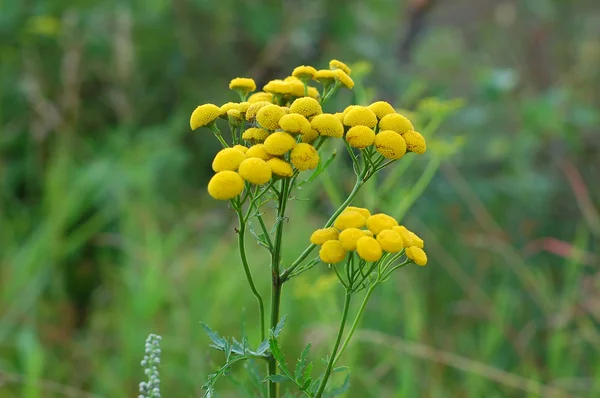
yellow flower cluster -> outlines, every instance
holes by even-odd
[[[375,262],[381,259],[384,252],[391,253],[399,253],[404,249],[408,259],[418,265],[426,265],[427,257],[423,249],[425,243],[415,233],[402,226],[392,217],[384,213],[372,214],[368,209],[350,206],[343,211],[336,219],[332,227],[315,230],[310,238],[311,243],[321,246],[319,254],[322,261],[331,264],[337,263],[343,260],[349,252],[355,252],[363,260],[370,262]]]

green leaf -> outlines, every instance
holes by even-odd
[[[300,358],[297,361],[294,374],[295,379],[301,384],[302,384],[304,379],[303,377],[305,366],[306,368],[308,354],[310,350],[311,345],[310,343],[306,345],[306,346],[301,354]]]
[[[324,162],[323,163],[323,158],[320,158],[318,166],[308,179],[305,180],[299,183],[298,186],[299,187],[306,183],[311,182],[314,180],[328,168],[335,158],[337,154],[338,153],[334,150],[328,159]]]
[[[265,340],[261,342],[256,352],[259,355],[263,355],[269,348],[269,341],[270,340],[266,339]]]
[[[275,338],[279,337],[279,335],[281,332],[285,323],[285,320],[287,315],[284,315],[280,320],[273,331],[273,335]]]
[[[350,386],[350,376],[351,375],[347,374],[343,383],[338,387],[334,388],[329,392],[328,396],[334,397],[338,396],[342,394],[348,390]]]
[[[210,339],[213,343],[213,347],[219,349],[224,350],[225,348],[226,340],[220,336],[219,335],[218,333],[213,330],[207,325],[206,324],[201,322],[201,324],[206,333]]]
[[[269,340],[269,345],[271,353],[278,363],[284,365],[285,358],[284,357],[281,351],[281,348],[278,342],[275,337],[271,337]]]
[[[333,372],[336,373],[350,370],[348,366],[339,366],[341,367],[337,367],[333,369]]]

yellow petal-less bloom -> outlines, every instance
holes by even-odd
[[[248,150],[248,148],[242,145],[236,145],[232,148],[235,149],[236,149],[244,153],[246,153]]]
[[[342,246],[341,242],[338,240],[329,240],[322,245],[320,250],[319,255],[322,261],[329,264],[333,264],[337,263],[341,261],[345,258],[346,254],[346,250]]]
[[[279,121],[282,117],[286,115],[285,111],[278,106],[279,105],[270,104],[263,107],[257,112],[256,119],[259,124],[263,127],[269,130],[275,130],[279,128]]]
[[[264,142],[269,135],[269,132],[263,128],[251,127],[246,130],[242,135],[242,139],[249,141],[260,143]]]
[[[378,234],[376,238],[380,245],[383,250],[390,253],[397,253],[401,251],[404,247],[404,243],[402,237],[396,232],[393,230],[387,229],[382,231]]]
[[[348,75],[352,74],[351,73],[351,69],[344,63],[338,60],[334,59],[332,59],[329,63],[330,69],[334,70],[339,69],[343,71]]]
[[[418,247],[414,246],[412,247],[408,247],[405,252],[408,259],[412,260],[414,263],[420,266],[424,266],[426,265],[428,260],[425,251]]]
[[[354,211],[358,212],[364,216],[365,218],[365,219],[371,216],[371,214],[369,210],[365,208],[357,207],[353,206],[349,206],[343,211]]]
[[[320,97],[320,94],[317,88],[310,86],[308,87],[307,88],[307,95],[312,98],[317,99]]]
[[[298,143],[292,150],[290,156],[290,160],[293,166],[300,171],[311,170],[316,168],[319,162],[319,155],[316,149],[311,145],[307,143]]]
[[[248,102],[240,102],[238,105],[238,110],[243,114],[245,114],[247,111],[250,105],[250,103]]]
[[[220,112],[221,112],[220,116],[223,117],[226,115],[229,110],[234,109],[240,110],[240,104],[238,103],[233,102],[229,102],[224,104],[220,107]]]
[[[360,125],[369,127],[373,129],[377,124],[377,117],[373,111],[366,107],[357,106],[346,113],[344,117],[344,125],[351,127]]]
[[[268,136],[264,143],[264,148],[270,155],[280,156],[291,150],[296,144],[294,137],[284,132],[276,132]]]
[[[348,228],[360,228],[364,226],[366,219],[360,212],[354,211],[344,211],[337,217],[334,223],[334,227],[340,230],[344,230]]]
[[[366,235],[365,231],[355,228],[347,228],[339,233],[339,239],[342,244],[342,246],[345,250],[352,251],[356,251],[356,245],[358,240]]]
[[[379,153],[388,159],[400,159],[405,155],[407,147],[406,143],[403,137],[395,132],[390,130],[386,130],[378,133],[375,138],[375,147],[378,153]]]
[[[190,126],[192,130],[208,125],[216,120],[221,114],[220,108],[213,104],[205,104],[197,107],[193,112],[190,118]]]
[[[252,146],[247,150],[246,155],[247,158],[258,158],[266,161],[272,158],[272,155],[268,154],[264,148],[264,144],[257,144]]]
[[[425,138],[419,133],[415,131],[409,131],[409,132],[402,134],[402,136],[406,142],[407,150],[417,154],[424,154],[427,148]]]
[[[227,117],[228,123],[232,126],[237,127],[241,126],[242,122],[243,122],[242,113],[237,109],[231,109],[227,111]]]
[[[291,104],[290,109],[291,112],[300,114],[308,118],[312,116],[317,115],[322,113],[322,109],[320,103],[316,99],[309,97],[302,97],[298,98]]]
[[[228,170],[233,171],[237,170],[240,164],[247,156],[240,150],[233,148],[225,148],[218,152],[215,157],[212,163],[212,167],[215,172],[225,171]]]
[[[337,111],[334,115],[340,122],[343,126],[344,113],[338,112]]]
[[[283,116],[279,121],[279,125],[282,129],[291,134],[306,134],[310,133],[311,127],[311,123],[303,115],[296,113],[291,113]]]
[[[315,74],[314,79],[320,83],[324,86],[328,86],[334,83],[335,79],[335,75],[333,71],[329,70],[318,70]]]
[[[240,163],[238,172],[243,179],[255,185],[261,185],[266,183],[271,180],[272,173],[271,169],[267,163],[263,160],[258,158],[248,158]]]
[[[349,105],[343,110],[342,114],[343,116],[341,120],[343,124],[343,119],[347,114],[349,112],[354,109],[363,107],[359,105]]]
[[[297,97],[303,97],[304,95],[304,84],[301,80],[296,77],[292,76],[290,76],[283,81],[287,83],[288,83],[290,88],[290,92],[288,93],[292,96]]]
[[[364,231],[366,236],[372,237],[374,236],[373,232],[367,229],[368,230],[362,230]]]
[[[341,84],[349,89],[353,88],[355,84],[352,78],[342,70],[341,69],[337,69],[333,71],[334,73],[335,79],[341,83]]]
[[[268,159],[267,163],[271,169],[273,174],[277,175],[281,177],[291,177],[293,174],[293,170],[291,165],[285,161],[281,159],[277,158],[273,158],[269,160]]]
[[[378,119],[382,119],[386,115],[395,113],[395,110],[392,105],[385,101],[377,101],[368,106],[369,109],[373,111],[376,115]]]
[[[387,229],[391,229],[396,226],[398,226],[398,222],[395,219],[388,215],[383,213],[378,213],[366,219],[366,225],[368,229],[376,235],[382,231]]]
[[[370,127],[360,125],[350,128],[346,134],[346,140],[350,146],[361,149],[363,149],[370,145],[372,145],[375,139],[375,135],[374,131]]]
[[[409,119],[397,113],[393,113],[385,116],[380,120],[379,125],[379,130],[383,131],[386,130],[391,130],[396,132],[402,134],[415,129]]]
[[[231,80],[229,87],[232,90],[238,91],[243,95],[247,95],[247,94],[256,90],[256,84],[254,80],[250,78],[239,78],[239,77]]]
[[[316,245],[321,245],[328,241],[333,240],[337,240],[339,235],[338,230],[332,227],[327,228],[318,229],[312,233],[310,238],[310,242]]]
[[[344,132],[344,128],[342,124],[336,116],[331,114],[321,114],[313,117],[310,123],[312,128],[318,131],[319,135],[323,136],[327,136],[337,138],[341,138]]]
[[[270,93],[283,95],[287,94],[291,94],[292,87],[290,83],[279,79],[275,79],[267,83],[263,88],[264,91]]]
[[[227,170],[219,172],[212,177],[208,184],[208,192],[214,199],[221,200],[228,200],[234,198],[242,192],[244,188],[244,181],[240,175],[236,172]]]
[[[377,240],[371,237],[365,236],[358,239],[356,245],[356,251],[359,257],[369,262],[375,262],[379,260],[382,256],[382,249],[380,245]]]
[[[266,101],[270,103],[274,102],[273,101],[273,94],[264,92],[258,92],[253,94],[247,99],[248,103],[253,103],[262,101]]]
[[[308,143],[310,144],[314,142],[319,136],[319,134],[317,130],[311,128],[310,132],[305,133],[307,134],[302,134],[301,138],[303,143]]]
[[[299,66],[294,69],[292,73],[293,76],[296,77],[302,81],[306,82],[312,80],[317,72],[317,71],[314,67],[310,66],[306,66],[302,65],[304,66]]]
[[[414,247],[424,248],[424,241],[417,235],[413,232],[409,230],[404,226],[397,226],[392,228],[395,231],[403,238],[404,243],[406,247],[411,247],[416,246]]]
[[[246,112],[245,116],[247,121],[253,121],[256,117],[257,114],[261,108],[268,105],[273,105],[269,102],[265,101],[256,101],[258,102],[251,103]]]

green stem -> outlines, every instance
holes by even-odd
[[[317,392],[314,397],[318,398],[322,397],[324,391],[331,373],[335,360],[344,330],[346,324],[350,302],[351,297],[352,295],[351,291],[347,290],[345,296],[343,311],[339,329],[333,349],[329,359],[325,373],[322,379]]]
[[[355,331],[366,307],[368,301],[374,289],[378,283],[376,282],[370,287],[366,294],[350,329],[343,343],[333,361],[334,366],[336,362],[337,362],[347,346]]]
[[[216,123],[212,123],[214,124],[208,126],[214,134],[217,139],[219,140],[223,147],[224,148],[228,148],[229,146],[225,140],[223,138],[220,130],[217,126]]]

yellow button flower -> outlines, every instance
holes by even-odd
[[[366,219],[366,227],[376,235],[382,231],[387,229],[391,229],[395,226],[399,226],[396,220],[390,216],[386,214],[382,213],[378,213]]]
[[[290,83],[279,79],[275,79],[267,83],[263,88],[264,91],[269,93],[283,95],[287,94],[291,94],[291,90],[292,88]]]
[[[273,174],[277,175],[281,177],[291,177],[293,174],[293,170],[291,165],[283,160],[278,158],[273,158],[269,160],[268,159],[267,163],[271,169]]]
[[[290,90],[289,94],[292,96],[297,97],[303,97],[304,95],[304,85],[302,81],[296,77],[292,76],[289,76],[283,81],[289,84]]]
[[[316,168],[319,162],[319,155],[316,149],[311,145],[307,143],[298,143],[292,150],[290,156],[290,160],[293,166],[300,171],[311,170]]]
[[[378,119],[382,119],[386,115],[395,113],[395,110],[392,105],[385,101],[377,101],[368,106],[369,109],[375,113]]]
[[[329,70],[318,70],[315,74],[314,79],[320,83],[324,86],[328,86],[332,84],[335,80],[335,75],[333,71]]]
[[[321,114],[322,110],[321,106],[317,100],[313,98],[309,97],[301,97],[303,98],[298,98],[291,104],[290,109],[291,112],[300,114],[308,118],[315,115]]]
[[[424,154],[426,151],[426,142],[423,136],[419,133],[415,131],[409,131],[409,132],[402,134],[402,136],[406,142],[407,150],[413,152],[417,154]]]
[[[264,184],[270,181],[272,174],[271,168],[269,166],[264,160],[257,158],[247,158],[240,163],[238,172],[243,179],[251,183],[251,184],[260,185]]]
[[[312,128],[311,129],[311,130],[305,134],[302,134],[301,138],[303,143],[307,143],[312,144],[319,136],[319,135],[318,131]]]
[[[358,106],[353,108],[346,113],[344,117],[344,125],[351,127],[360,125],[368,127],[372,129],[377,125],[377,117],[373,111],[366,107]]]
[[[364,231],[366,236],[372,237],[374,236],[373,232],[367,229],[368,230],[362,230]]]
[[[242,192],[244,188],[244,181],[240,175],[237,172],[228,170],[219,172],[212,177],[208,184],[208,192],[214,199],[221,200],[228,200],[234,198]]]
[[[373,130],[366,126],[358,125],[360,126],[355,126],[349,129],[346,135],[346,140],[349,144],[351,146],[356,148],[363,149],[370,145],[372,145],[375,139],[375,134]]]
[[[413,232],[409,230],[404,226],[398,226],[391,228],[395,231],[403,238],[404,243],[406,247],[410,247],[415,246],[420,248],[424,248],[424,241],[417,235]]]
[[[380,245],[377,240],[371,237],[365,236],[358,239],[356,245],[356,251],[359,257],[369,262],[375,262],[379,260],[382,256],[382,249]]]
[[[334,115],[340,122],[343,126],[344,113],[340,112],[336,112]]]
[[[336,81],[339,81],[341,84],[349,89],[353,88],[355,84],[353,80],[350,76],[340,69],[333,70]]]
[[[268,131],[262,128],[251,127],[244,131],[242,135],[242,139],[248,141],[256,142],[259,143],[264,142],[269,135]]]
[[[338,230],[332,227],[327,228],[319,229],[313,232],[310,238],[310,242],[316,245],[321,245],[328,241],[338,239]]]
[[[307,82],[313,79],[317,71],[314,67],[310,66],[306,66],[302,65],[304,66],[299,66],[294,69],[292,73],[293,76],[304,82]]]
[[[307,89],[307,95],[312,98],[317,99],[320,97],[320,94],[317,88],[310,86],[308,86]]]
[[[251,92],[256,91],[256,85],[254,80],[250,78],[238,78],[240,77],[231,80],[229,85],[229,89],[234,90],[240,93],[244,96]]]
[[[338,118],[334,115],[330,114],[320,114],[313,117],[310,123],[311,127],[317,131],[321,136],[327,136],[337,138],[341,138],[344,132],[344,128],[342,124]]]
[[[218,152],[215,157],[212,163],[212,167],[215,172],[218,172],[228,170],[233,171],[237,170],[240,164],[247,156],[240,150],[233,148],[225,148]]]
[[[381,131],[386,130],[391,130],[396,132],[402,134],[415,129],[409,119],[397,113],[393,113],[385,116],[380,120],[379,124],[379,128]]]
[[[248,149],[246,146],[240,145],[236,145],[232,148],[235,149],[236,149],[244,153],[245,153],[249,150]]]
[[[369,210],[365,208],[357,207],[353,206],[349,206],[343,211],[354,211],[358,212],[364,216],[365,218],[365,219],[371,216],[371,214]]]
[[[240,102],[238,105],[238,110],[243,114],[245,114],[247,111],[250,105],[250,103],[248,102]]]
[[[354,109],[358,108],[362,108],[361,107],[360,105],[349,105],[343,110],[342,114],[343,116],[341,120],[343,124],[343,120],[344,118],[347,114],[347,113]]]
[[[346,73],[348,75],[352,74],[351,73],[351,69],[344,63],[338,60],[334,59],[332,59],[329,63],[330,69],[334,70],[339,69]]]
[[[257,112],[256,119],[259,124],[263,127],[269,130],[275,130],[279,128],[279,121],[282,117],[286,115],[285,111],[278,106],[279,105],[270,104],[263,107]]]
[[[357,240],[367,235],[365,232],[366,231],[355,228],[347,228],[340,232],[339,237],[340,242],[342,243],[342,247],[346,250],[351,251],[355,251],[356,249]]]
[[[269,102],[265,101],[259,101],[251,103],[246,112],[245,116],[247,121],[253,121],[256,117],[257,114],[261,108],[268,105],[273,105]]]
[[[426,265],[428,260],[426,254],[423,249],[422,249],[418,247],[414,246],[412,247],[408,247],[405,252],[408,259],[409,259],[419,266],[424,266]]]
[[[385,158],[390,159],[400,159],[405,155],[407,147],[406,143],[403,137],[397,133],[393,131],[389,130],[385,130],[378,133],[375,138],[375,145],[377,152],[384,156]]]
[[[311,129],[311,123],[303,115],[295,113],[291,113],[283,116],[279,121],[279,125],[282,129],[291,134],[306,134],[310,133]]]
[[[404,247],[404,243],[402,237],[396,232],[393,230],[387,229],[382,231],[378,234],[376,238],[380,245],[383,250],[390,253],[397,253],[401,251]]]
[[[220,116],[222,117],[226,116],[227,112],[232,109],[235,109],[240,110],[240,104],[238,103],[233,102],[229,102],[224,104],[220,107],[220,112],[221,112]]]
[[[213,104],[205,104],[197,107],[193,112],[190,118],[190,126],[192,130],[194,130],[200,127],[206,126],[215,121],[221,114],[220,108]]]
[[[279,131],[271,134],[264,142],[264,148],[270,155],[280,156],[291,150],[296,144],[294,137],[284,132]]]
[[[345,258],[346,254],[346,250],[344,250],[340,241],[336,240],[329,240],[322,245],[320,250],[319,255],[321,259],[324,263],[333,264],[337,263],[341,261]]]
[[[258,92],[253,94],[247,99],[248,103],[252,103],[264,101],[271,103],[273,102],[273,94],[264,92]]]
[[[354,211],[344,211],[337,217],[334,223],[334,227],[340,230],[344,230],[348,228],[362,228],[365,224],[365,218],[360,212]]]
[[[247,150],[246,155],[247,158],[258,158],[266,161],[272,158],[272,155],[268,154],[264,148],[264,144],[257,144],[252,146]]]
[[[237,109],[231,109],[227,111],[227,117],[228,123],[232,126],[237,127],[241,126],[241,125],[243,121],[241,112]]]

